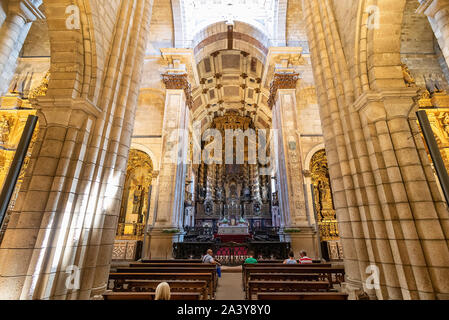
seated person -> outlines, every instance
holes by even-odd
[[[300,258],[299,260],[300,264],[309,264],[313,263],[313,260],[307,256],[307,255],[306,251],[302,250],[300,253]]]
[[[171,296],[170,287],[168,283],[166,282],[161,282],[157,287],[155,293],[155,300],[170,300]]]
[[[220,279],[221,277],[221,264],[213,258],[213,252],[210,248],[209,250],[208,248],[207,253],[202,259],[202,263],[207,264],[212,264],[217,266],[217,274]]]
[[[290,251],[289,256],[290,257],[283,262],[285,264],[296,264],[298,263],[296,259],[294,257],[294,252],[292,251]]]
[[[244,264],[256,264],[258,263],[257,259],[254,258],[254,251],[249,251],[249,257],[245,260]]]

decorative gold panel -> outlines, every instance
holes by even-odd
[[[149,198],[149,190],[152,182],[153,166],[151,159],[146,153],[136,150],[131,150],[129,157],[126,177],[121,206],[121,210],[117,232],[117,239],[128,240],[142,240],[146,223],[145,218],[148,211]]]
[[[326,241],[339,240],[339,234],[335,211],[333,203],[332,195],[329,176],[327,160],[325,150],[321,150],[314,155],[311,162],[311,174],[313,186],[315,207],[317,213],[318,223],[320,233],[321,241]]]

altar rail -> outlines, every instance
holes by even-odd
[[[200,259],[205,254],[208,249],[212,249],[214,251],[215,257],[221,264],[229,266],[242,265],[248,256],[249,251],[254,251],[257,258],[267,260],[281,260],[286,258],[290,250],[290,243],[286,242],[254,242],[241,244],[232,242],[228,243],[200,242],[190,242],[174,243],[174,250],[173,254],[175,259]]]

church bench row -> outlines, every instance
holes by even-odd
[[[246,289],[246,284],[248,280],[249,273],[254,272],[258,272],[254,270],[261,270],[260,274],[261,273],[298,273],[294,270],[302,270],[314,268],[330,268],[333,266],[330,264],[317,263],[315,264],[270,264],[244,264],[242,268],[242,280],[244,288]],[[305,273],[304,271],[300,271],[300,273]],[[279,272],[275,271],[279,269]]]
[[[129,273],[110,273],[109,279],[113,281],[112,289],[115,291],[121,290],[126,282],[132,280],[150,280],[162,282],[179,281],[205,281],[207,284],[208,293],[211,298],[214,298],[215,291],[213,275],[210,273],[135,273],[133,272]]]
[[[244,286],[245,292],[247,289],[247,284],[250,279],[251,281],[251,275],[254,273],[277,274],[281,273],[286,274],[297,274],[301,273],[306,274],[315,274],[319,275],[322,279],[327,278],[329,284],[332,286],[335,284],[341,284],[344,280],[344,267],[312,267],[314,266],[306,267],[292,267],[283,265],[285,266],[273,267],[268,267],[246,268],[244,275]]]
[[[200,266],[181,266],[163,265],[155,267],[156,266],[145,266],[125,267],[117,268],[116,273],[211,273],[213,280],[214,291],[215,290],[218,282],[217,271],[215,265],[210,265],[204,264]]]
[[[266,291],[283,292],[313,292],[320,291],[325,292],[330,290],[330,286],[329,282],[325,281],[264,281],[260,281],[250,280],[248,283],[248,292],[247,296],[249,300],[253,300],[253,294]]]
[[[348,299],[348,295],[344,293],[336,292],[271,292],[267,293],[266,292],[262,293],[257,293],[257,300],[270,300],[268,301],[279,300],[285,301],[292,300],[325,300],[344,301]]]
[[[113,301],[122,300],[137,300],[141,301],[146,300],[155,300],[155,293],[149,292],[109,292],[109,291],[103,294],[104,300],[109,300]],[[189,292],[185,293],[171,293],[171,300],[201,300],[201,293],[196,293]]]
[[[171,259],[169,260],[141,260],[140,263],[151,264],[160,264],[158,263],[168,264],[175,263],[173,264],[182,263],[202,263],[202,260],[200,259]]]
[[[172,293],[193,292],[200,293],[203,300],[208,300],[208,285],[207,281],[196,281],[174,280],[166,280],[170,287]],[[123,281],[117,286],[113,286],[113,292],[155,292],[156,288],[162,282],[159,280],[130,280],[126,279],[128,280]]]
[[[279,281],[328,281],[327,277],[320,274],[314,273],[251,273],[251,280],[263,280],[268,281],[266,280]]]

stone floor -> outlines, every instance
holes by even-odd
[[[227,267],[223,267],[222,276],[219,280],[216,295],[216,300],[244,300],[244,293],[242,285],[242,272],[241,267],[233,268]]]

